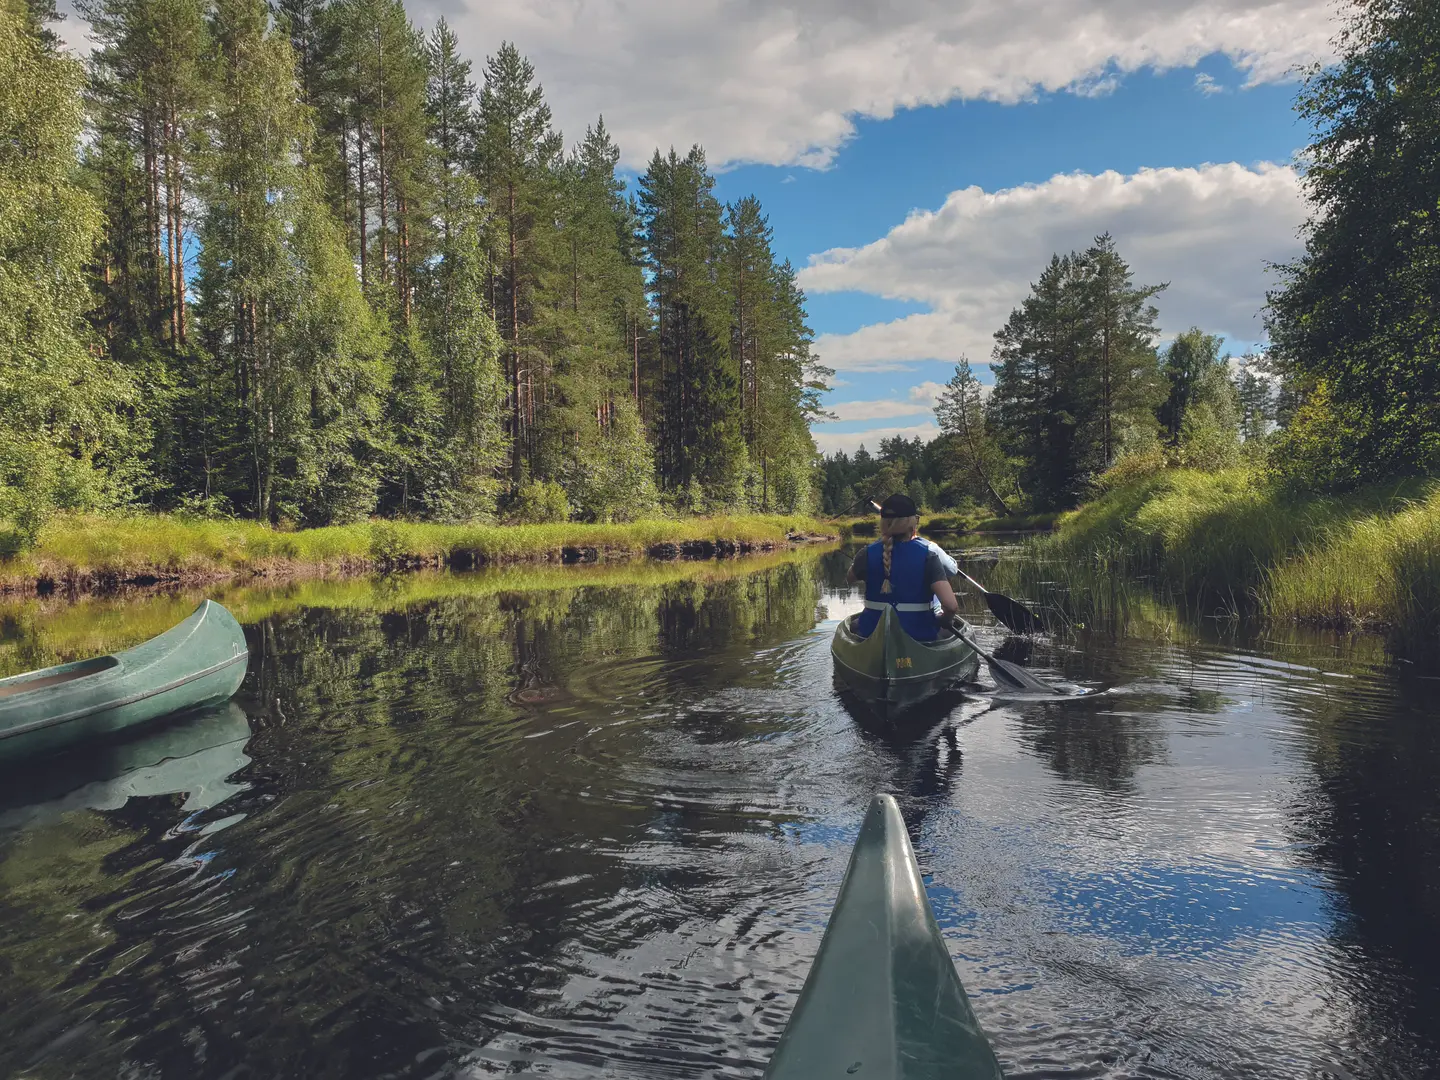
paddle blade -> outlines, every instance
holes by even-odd
[[[992,656],[986,655],[985,659],[992,676],[1000,687],[1021,692],[1043,694],[1057,694],[1062,691],[1042,681],[1023,668]]]
[[[1030,634],[1044,631],[1044,624],[1040,618],[1017,601],[1005,595],[986,591],[984,595],[988,606],[998,621],[1014,632],[1021,634]]]

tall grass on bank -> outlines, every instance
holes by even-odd
[[[1320,545],[1314,545],[1270,572],[1261,594],[1266,609],[1272,616],[1338,627],[1387,626],[1407,645],[1440,644],[1440,485],[1436,485],[1395,512],[1361,517]]]
[[[285,532],[249,521],[188,520],[166,515],[56,517],[44,527],[33,550],[0,562],[0,581],[49,577],[57,581],[97,574],[127,578],[145,575],[221,574],[289,567],[321,571],[411,563],[448,564],[463,555],[465,564],[558,557],[565,548],[592,549],[605,554],[641,554],[657,547],[702,542],[757,546],[780,546],[793,533],[815,533],[821,526],[806,516],[763,515],[654,520],[608,525],[569,523],[537,525],[445,525],[385,521]]]
[[[1269,617],[1345,628],[1388,627],[1407,640],[1436,642],[1440,623],[1440,483],[1415,480],[1333,497],[1309,496],[1287,491],[1252,470],[1239,468],[1211,473],[1171,469],[1116,488],[1061,518],[1055,534],[1036,543],[1037,554],[1111,576],[1146,577],[1188,596],[1204,596],[1230,612],[1255,611]]]

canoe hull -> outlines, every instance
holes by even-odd
[[[248,652],[240,625],[224,607],[206,599],[186,620],[164,633],[123,653],[0,680],[0,764],[46,755],[106,737],[166,715],[224,702],[238,690],[248,666]]]
[[[1003,1080],[999,1064],[974,1015],[932,912],[898,806],[890,795],[877,795],[870,805],[816,959],[765,1075],[766,1080],[812,1080],[833,1077],[849,1080]]]
[[[886,608],[875,630],[869,637],[860,637],[853,630],[850,619],[842,619],[836,629],[831,648],[837,677],[873,709],[886,717],[894,716],[958,682],[972,680],[978,672],[979,657],[968,645],[954,637],[931,643],[917,641],[905,633],[891,609]]]

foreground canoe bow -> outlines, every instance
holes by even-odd
[[[764,1077],[773,1080],[1003,1080],[998,1062],[975,1018],[930,907],[901,815],[892,796],[878,794],[870,805],[816,959]]]
[[[245,674],[249,656],[242,629],[231,614],[222,606],[206,599],[184,622],[128,651],[0,679],[0,763],[57,751],[138,725],[161,716],[225,701],[236,692]]]
[[[836,629],[831,648],[837,673],[845,684],[883,716],[889,716],[922,701],[954,683],[973,679],[978,669],[978,655],[971,645],[950,634],[932,642],[918,641],[905,633],[892,609],[887,605],[875,630],[866,638],[855,633],[851,618],[842,619]]]

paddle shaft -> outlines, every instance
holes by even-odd
[[[951,619],[950,625],[954,633],[984,659],[997,683],[1001,683],[1016,689],[1034,692],[1059,694],[1063,691],[1050,685],[1019,666],[999,659],[982,647],[962,629],[965,625],[958,615]]]

